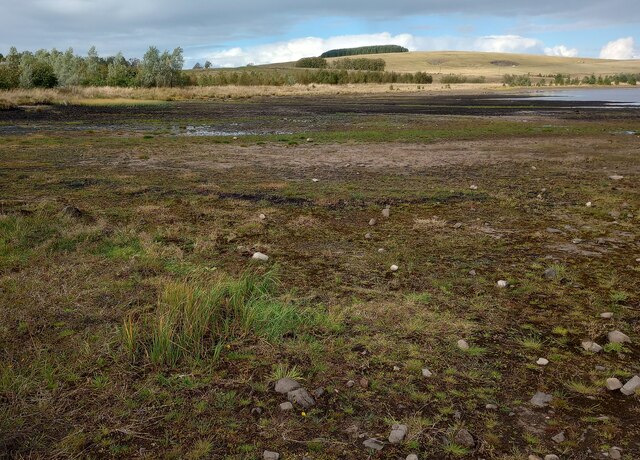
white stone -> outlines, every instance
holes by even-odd
[[[545,366],[549,364],[549,361],[545,358],[539,358],[536,362],[537,364],[541,366]]]
[[[616,447],[611,447],[608,452],[609,456],[612,460],[620,460],[622,459],[622,455],[620,449]]]
[[[370,218],[369,225],[372,226],[376,225],[377,221],[375,218],[372,218],[371,220]]]
[[[252,259],[263,261],[268,261],[269,259],[270,258],[266,255],[260,252],[255,252],[252,257]]]
[[[279,460],[280,456],[280,454],[275,452],[265,450],[263,453],[263,459],[266,460]]]
[[[384,444],[378,440],[374,438],[371,438],[364,441],[363,444],[365,447],[378,451],[382,450],[384,446]]]
[[[478,186],[476,185],[471,185],[470,188],[472,190],[477,190],[478,188]]]
[[[548,406],[551,401],[552,401],[553,397],[551,394],[547,394],[542,392],[537,392],[532,398],[530,401],[531,404],[537,407],[544,407]]]
[[[469,345],[467,341],[463,339],[461,339],[457,341],[457,346],[462,350],[467,350],[469,349]]]
[[[640,389],[640,376],[636,375],[633,378],[627,382],[620,390],[622,393],[628,396],[635,394],[636,390]]]
[[[290,402],[284,402],[279,405],[281,411],[288,411],[293,410],[293,404]]]
[[[401,424],[396,424],[392,426],[392,430],[388,438],[389,442],[392,444],[397,444],[401,442],[405,437],[407,433],[408,429],[407,425]]]
[[[406,460],[418,460],[418,456],[415,454],[409,454],[406,458]]]
[[[266,219],[266,215],[264,214],[260,214],[259,216],[260,220],[264,220]]]
[[[378,253],[384,253],[385,251],[385,249],[383,248],[379,248],[378,251]]]
[[[614,343],[630,343],[631,339],[625,334],[621,332],[616,330],[616,331],[609,332],[608,335],[609,342]]]
[[[586,205],[586,207],[592,207],[592,202],[587,202]]]
[[[498,408],[498,406],[494,404],[488,404],[484,407],[486,407],[486,409],[491,410],[497,410]]]
[[[549,454],[544,457],[544,460],[560,460],[558,456],[554,454]]]
[[[604,319],[609,319],[613,318],[614,314],[611,312],[604,312],[600,314],[600,317]]]
[[[422,374],[423,376],[429,378],[427,377],[432,377],[433,374],[432,373],[429,369],[425,368],[422,369]]]
[[[315,182],[319,182],[319,179],[315,178],[312,179],[312,180],[315,184]]]
[[[399,270],[399,267],[397,265],[393,265],[390,267],[390,271],[393,272],[395,272]]]
[[[582,342],[581,343],[582,347],[587,351],[595,353],[602,351],[602,347],[596,343],[591,341],[584,341]]]
[[[506,288],[508,286],[508,282],[505,280],[499,280],[497,283],[497,287],[502,288]]]
[[[618,175],[613,175],[609,176],[610,179],[615,180],[620,180],[624,178],[624,176]]]
[[[383,208],[382,213],[383,217],[387,218],[390,217],[390,209],[388,207],[384,209]]]
[[[623,386],[619,379],[615,378],[608,378],[606,381],[606,386],[608,390],[613,391],[621,389]]]

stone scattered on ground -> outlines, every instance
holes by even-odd
[[[476,270],[473,269],[469,271],[468,274],[472,276],[476,276],[477,274]]]
[[[556,279],[558,275],[556,268],[552,267],[550,267],[545,270],[543,275],[546,279],[551,280]]]
[[[548,406],[551,401],[552,401],[553,397],[551,394],[547,394],[543,392],[538,392],[531,398],[530,402],[533,406],[540,407],[544,407]]]
[[[454,438],[454,442],[459,445],[464,447],[471,448],[475,446],[475,441],[473,437],[469,431],[463,428],[459,430],[456,434]]]
[[[366,233],[365,236],[366,239],[370,239],[372,238],[372,234],[370,233]]]
[[[377,221],[375,218],[372,218],[371,220],[370,218],[369,225],[372,226],[376,225]]]
[[[596,343],[591,341],[582,341],[581,344],[583,348],[587,351],[595,353],[602,351],[602,347]]]
[[[544,460],[560,460],[560,459],[557,455],[553,454],[549,454],[544,457]]]
[[[299,389],[288,392],[287,395],[289,401],[298,405],[304,408],[304,409],[308,409],[315,405],[315,401],[311,395],[309,394],[307,390],[303,388],[299,388]]]
[[[355,381],[353,380],[349,380],[348,382],[347,380],[346,386],[349,388],[353,387],[355,385]]]
[[[393,265],[390,267],[390,271],[393,272],[394,272],[398,271],[399,267],[397,265]]]
[[[279,460],[280,456],[280,454],[276,452],[270,451],[265,450],[263,453],[263,459],[266,460]]]
[[[457,229],[461,228],[463,224],[460,222],[458,222],[453,225],[453,228]]]
[[[396,372],[400,371],[400,367],[396,366],[393,366],[393,371]]]
[[[631,339],[625,334],[621,332],[616,330],[608,333],[608,338],[610,343],[630,343]]]
[[[422,374],[423,376],[429,378],[427,377],[432,377],[433,374],[432,373],[428,368],[423,368],[422,370]]]
[[[539,358],[536,362],[537,364],[541,366],[545,366],[549,364],[549,361],[545,358]]]
[[[486,407],[486,409],[491,410],[497,410],[498,408],[498,406],[494,404],[488,404],[484,407]]]
[[[307,138],[306,141],[309,142],[313,142],[313,139],[311,138]]]
[[[600,314],[600,317],[604,319],[609,319],[613,318],[614,314],[615,313],[609,312],[604,312]]]
[[[281,394],[285,394],[298,389],[302,386],[296,381],[287,377],[285,377],[278,380],[275,385],[275,391]]]
[[[470,185],[469,189],[470,188],[472,190],[477,190],[478,188],[478,186],[476,185]]]
[[[586,207],[592,207],[592,202],[587,202],[586,205]]]
[[[388,439],[391,444],[397,444],[403,441],[407,433],[408,429],[407,425],[401,424],[394,424]]]
[[[279,405],[281,411],[288,411],[293,410],[293,406],[291,402],[284,402]]]
[[[359,380],[359,385],[363,388],[368,388],[369,386],[369,380],[366,378],[364,377]]]
[[[388,218],[390,217],[390,207],[388,206],[382,210],[382,213],[383,217]]]
[[[262,414],[263,410],[261,407],[253,407],[251,410],[251,414],[257,417],[258,417]]]
[[[315,182],[319,182],[319,179],[315,178],[313,178],[312,181]]]
[[[496,282],[497,286],[497,287],[502,288],[506,288],[508,286],[508,282],[505,280],[500,280]]]
[[[634,394],[639,388],[640,390],[640,376],[636,375],[626,383],[620,390],[624,395],[630,396]]]
[[[252,257],[252,259],[257,260],[264,261],[268,261],[269,257],[266,255],[260,252],[255,252]]]
[[[406,458],[406,460],[418,460],[418,456],[415,454],[409,454]]]
[[[606,381],[606,386],[608,390],[613,391],[621,389],[623,386],[619,379],[617,378],[608,378]]]
[[[320,387],[313,390],[313,394],[316,398],[320,398],[325,393],[325,389],[322,387]]]
[[[560,432],[551,438],[553,441],[559,444],[565,441],[566,439],[564,432]]]
[[[467,350],[469,349],[469,345],[467,341],[463,339],[461,339],[457,341],[457,346],[462,350]]]
[[[369,438],[363,442],[363,445],[367,448],[379,451],[383,449],[384,445],[382,442],[377,439],[373,438]]]
[[[558,229],[550,227],[549,227],[545,229],[548,233],[559,234],[557,233],[562,233],[562,231]]]
[[[385,251],[385,249],[383,248],[379,248],[378,251],[378,253],[384,253]]]
[[[609,176],[610,179],[615,180],[621,180],[625,177],[624,176],[618,175],[613,175]]]
[[[621,460],[622,458],[622,454],[620,449],[616,447],[613,447],[608,450],[609,458],[613,460]]]

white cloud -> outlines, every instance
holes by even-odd
[[[289,41],[272,43],[245,48],[232,48],[209,54],[206,58],[212,61],[216,66],[233,67],[245,65],[250,63],[259,64],[293,61],[303,57],[316,56],[330,49],[373,45],[394,44],[406,47],[411,50],[416,50],[415,38],[409,34],[392,35],[386,32],[375,34],[349,35],[331,37],[326,39],[315,37],[309,37],[294,39]]]
[[[551,56],[570,57],[574,57],[578,56],[578,50],[575,48],[568,48],[564,45],[559,45],[552,47],[545,47],[544,50],[545,55]]]
[[[640,50],[635,49],[635,43],[633,37],[625,37],[627,38],[622,38],[609,42],[601,49],[600,58],[607,59],[633,59],[640,58]]]
[[[524,52],[540,52],[542,48],[543,44],[540,40],[532,38],[523,37],[518,35],[491,35],[478,38],[474,43],[474,50],[480,51],[491,52],[515,53]]]

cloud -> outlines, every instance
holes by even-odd
[[[578,56],[578,50],[575,48],[569,48],[564,45],[559,45],[552,47],[544,47],[544,54],[550,56],[570,57],[574,57]]]
[[[622,38],[608,42],[600,51],[600,58],[607,59],[618,59],[622,60],[627,59],[635,59],[640,58],[640,50],[635,49],[635,43],[633,37],[625,37],[627,38]]]
[[[474,50],[489,52],[514,53],[540,51],[543,45],[541,41],[537,39],[524,37],[517,35],[490,35],[476,39],[474,45]]]

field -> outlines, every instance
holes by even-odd
[[[0,113],[0,458],[262,459],[264,450],[278,452],[281,459],[403,458],[416,453],[420,459],[528,459],[556,453],[561,459],[640,458],[640,397],[606,389],[608,377],[625,383],[640,372],[640,118],[637,108],[611,110],[592,103],[567,109],[564,103],[520,101],[499,97],[405,93],[392,94],[259,97],[243,100],[148,102],[155,98],[141,94],[142,104],[124,104],[115,93],[113,103],[29,106]],[[280,408],[288,397],[273,390],[280,378],[290,376],[310,392],[316,404]],[[406,437],[396,444],[387,441],[394,424],[407,425]],[[610,344],[608,333],[618,329],[631,341]],[[530,401],[539,391],[552,397],[538,407]],[[604,348],[598,352],[584,350],[583,341],[594,341]],[[373,437],[384,443],[380,451],[364,446]],[[252,259],[258,251],[269,260]]]
[[[554,75],[560,73],[574,77],[580,77],[592,75],[610,75],[618,73],[640,73],[640,65],[637,60],[608,60],[604,59],[559,57],[527,54],[495,53],[455,51],[437,51],[381,54],[357,56],[359,58],[384,59],[386,63],[385,71],[408,72],[416,72],[420,71],[432,74],[436,83],[442,75],[456,74],[474,77],[485,77],[488,82],[501,82],[503,75],[508,74]],[[283,64],[273,64],[263,67],[274,68],[284,68],[295,65],[293,62]],[[329,63],[343,58],[330,58]]]

